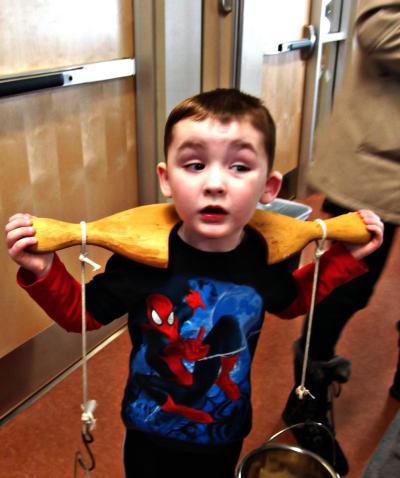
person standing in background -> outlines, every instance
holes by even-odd
[[[349,380],[351,364],[346,358],[336,355],[335,347],[346,324],[356,312],[366,306],[380,277],[391,249],[395,231],[400,221],[400,1],[390,0],[360,0],[358,6],[354,30],[354,45],[342,88],[335,98],[335,102],[331,116],[317,137],[314,158],[308,174],[308,185],[325,195],[323,210],[334,216],[361,208],[368,208],[377,213],[385,223],[385,234],[383,246],[365,259],[370,272],[338,288],[317,306],[314,314],[309,353],[309,363],[306,376],[306,386],[316,398],[307,396],[301,401],[297,396],[295,390],[300,381],[305,342],[306,322],[301,336],[295,343],[295,385],[289,396],[283,415],[285,422],[290,425],[308,420],[320,422],[326,425],[335,433],[329,414],[331,403],[329,396],[330,385],[334,382],[344,383]],[[313,425],[292,430],[300,445],[315,452],[328,460],[332,461],[332,442],[328,434],[320,427]],[[348,473],[348,462],[339,444],[335,439],[336,470],[342,476]],[[400,401],[400,357],[390,392],[391,396]]]

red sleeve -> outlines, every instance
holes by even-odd
[[[38,279],[29,271],[20,268],[17,274],[17,282],[38,304],[53,320],[66,330],[70,332],[81,332],[82,328],[81,293],[81,285],[67,270],[56,254],[55,254],[52,266],[47,275]],[[100,328],[102,324],[98,322],[86,311],[86,326],[87,330],[94,330]]]
[[[324,298],[336,288],[341,285],[369,271],[364,262],[355,259],[342,243],[336,243],[321,256],[318,280],[318,285],[316,297],[316,304]],[[296,298],[288,308],[277,315],[283,318],[292,318],[309,312],[313,284],[314,268],[314,263],[310,263],[294,271],[293,275],[296,281],[298,289],[298,294]]]

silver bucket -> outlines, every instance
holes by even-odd
[[[307,426],[307,423],[300,423],[284,429],[273,436],[263,445],[246,455],[239,465],[236,475],[237,478],[340,478],[339,476],[330,464],[320,456],[310,451],[297,446],[278,443],[272,443],[272,441],[283,433],[293,428],[303,426]],[[333,456],[334,454],[334,439],[329,429],[322,424],[318,423],[312,422],[313,425],[317,425],[323,427],[332,438],[333,448]]]

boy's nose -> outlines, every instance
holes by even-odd
[[[205,191],[209,193],[216,193],[220,194],[224,192],[226,188],[225,183],[223,172],[219,168],[215,167],[209,169],[206,179],[205,184]]]

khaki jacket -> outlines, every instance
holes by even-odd
[[[355,27],[355,39],[356,43],[342,88],[336,97],[332,114],[326,125],[317,135],[314,160],[308,173],[309,185],[325,194],[330,200],[352,210],[366,208],[373,210],[385,221],[400,225],[400,1],[388,0],[361,0]]]

